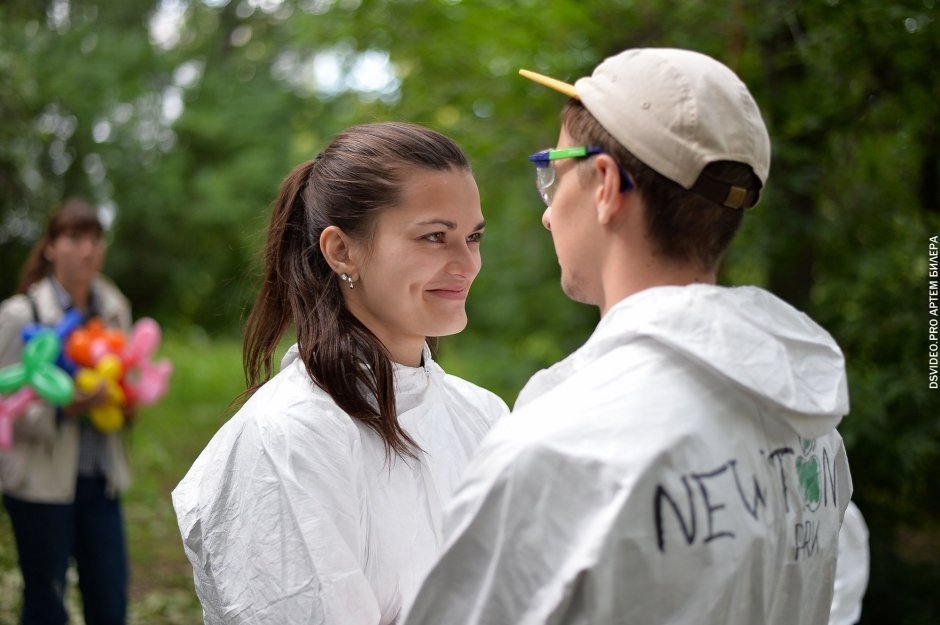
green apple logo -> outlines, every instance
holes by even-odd
[[[801,493],[805,504],[810,509],[814,510],[820,505],[820,486],[819,463],[817,455],[809,455],[815,447],[815,439],[804,440],[800,439],[803,456],[796,458],[796,465]]]

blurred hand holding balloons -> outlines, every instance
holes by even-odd
[[[97,393],[102,386],[105,392],[103,400],[90,408],[89,415],[92,424],[101,432],[115,432],[122,428],[125,421],[122,406],[126,400],[125,394],[118,382],[123,374],[123,368],[119,357],[114,354],[106,353],[99,358],[97,363],[93,368],[83,367],[76,372],[75,383],[77,388],[84,393],[91,395]]]

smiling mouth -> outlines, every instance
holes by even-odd
[[[453,300],[465,300],[467,296],[467,288],[458,288],[456,289],[428,289],[427,292],[441,298]]]

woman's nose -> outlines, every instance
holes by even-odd
[[[542,217],[542,223],[545,228],[550,231],[551,230],[550,217],[551,206],[548,206],[544,211]]]
[[[456,246],[451,258],[450,268],[451,272],[468,278],[474,278],[479,271],[481,264],[481,260],[479,248],[473,249],[469,243],[464,242],[460,245]]]

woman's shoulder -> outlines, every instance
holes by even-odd
[[[5,321],[9,318],[14,318],[25,323],[32,323],[35,319],[34,309],[40,313],[40,317],[44,317],[46,312],[53,310],[59,310],[54,290],[48,278],[43,278],[30,285],[24,293],[17,293],[0,303],[0,312],[3,316]]]
[[[444,386],[451,391],[468,397],[473,399],[504,404],[503,400],[495,393],[483,387],[464,378],[448,373],[442,371],[442,375]]]
[[[228,421],[223,424],[207,444],[180,485],[180,492],[188,491],[196,484],[232,482],[231,472],[279,472],[285,467],[292,467],[291,472],[342,468],[353,462],[360,447],[356,429],[349,417],[311,383],[306,384],[289,368],[280,372],[255,392]]]
[[[16,294],[0,302],[0,323],[6,323],[24,325],[31,322],[33,317],[32,309],[27,296],[23,294]]]
[[[95,293],[101,299],[100,304],[104,310],[115,310],[120,312],[129,314],[130,308],[130,302],[128,299],[112,280],[103,275],[99,274],[96,278],[94,284]]]
[[[61,314],[61,308],[57,298],[56,292],[49,278],[42,278],[29,286],[24,293],[13,296],[8,300],[17,312],[26,323],[32,323],[38,320],[47,324],[52,320],[57,321]]]
[[[22,329],[33,321],[33,314],[30,305],[25,295],[15,295],[0,303],[0,368],[18,362],[21,358],[21,353],[23,346],[21,335]]]
[[[322,389],[314,384],[301,362],[297,360],[289,364],[257,390],[245,403],[232,420],[241,423],[241,427],[251,427],[259,437],[273,440],[285,437],[303,436],[305,440],[335,442],[338,436],[347,439],[356,436],[358,431],[351,417]]]

